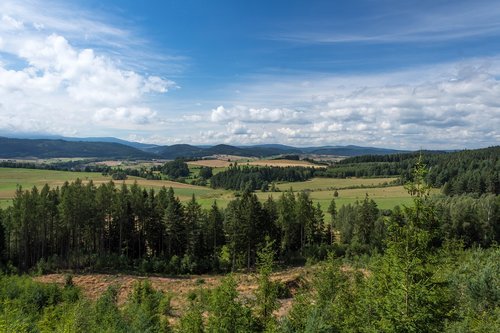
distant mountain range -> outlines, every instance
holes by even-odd
[[[299,154],[341,156],[382,155],[408,152],[408,151],[380,148],[353,146],[335,146],[307,147],[301,148],[277,144],[268,144],[249,146],[235,146],[222,144],[211,146],[197,146],[185,144],[178,144],[167,146],[162,146],[132,142],[111,137],[89,138],[46,137],[32,138],[10,138],[0,137],[0,158],[25,158],[30,157],[43,158],[66,157],[88,157],[118,159],[173,159],[181,157],[190,158],[198,158],[215,155],[233,155],[249,157],[265,157],[288,154]]]
[[[88,157],[118,159],[151,159],[156,157],[155,155],[127,145],[111,142],[66,141],[64,140],[38,139],[17,139],[0,137],[0,158],[53,158]]]
[[[132,147],[139,149],[145,149],[149,148],[158,147],[158,145],[152,144],[147,144],[136,142],[124,140],[113,137],[84,137],[80,138],[76,137],[69,137],[54,135],[33,135],[29,134],[13,136],[14,135],[1,135],[0,133],[0,137],[9,137],[19,139],[28,139],[51,140],[61,140],[75,142],[100,142],[117,143]]]

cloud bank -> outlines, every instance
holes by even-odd
[[[83,133],[90,127],[124,129],[144,126],[153,121],[158,114],[147,106],[148,95],[165,93],[176,84],[168,79],[153,75],[145,75],[124,66],[120,59],[90,48],[75,47],[61,32],[73,36],[79,28],[96,38],[101,37],[108,37],[119,42],[128,34],[124,31],[87,18],[63,19],[38,13],[27,3],[22,6],[15,2],[7,1],[0,6],[0,56],[0,130],[11,132],[37,132],[68,135]]]
[[[486,58],[457,63],[423,67],[415,70],[376,74],[368,76],[355,75],[340,77],[321,76],[293,77],[264,77],[250,84],[239,87],[240,93],[232,106],[221,105],[211,110],[209,118],[214,125],[228,123],[228,130],[221,129],[221,133],[215,138],[230,143],[245,143],[270,141],[300,145],[341,144],[363,144],[414,149],[425,148],[450,148],[481,147],[500,143],[500,79],[500,58]],[[201,132],[201,141],[214,139],[213,133]],[[281,96],[290,96],[286,100]]]

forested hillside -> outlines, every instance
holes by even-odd
[[[55,188],[19,190],[12,207],[0,212],[3,261],[11,270],[45,272],[60,269],[132,269],[137,271],[173,274],[257,268],[258,284],[252,298],[244,299],[238,296],[236,281],[230,274],[214,289],[201,288],[189,296],[189,305],[174,323],[169,297],[146,282],[136,283],[124,305],[118,305],[116,288],[111,288],[95,302],[86,301],[68,276],[64,288],[42,285],[25,278],[0,276],[0,326],[3,330],[20,332],[38,330],[46,332],[63,329],[78,332],[84,324],[85,332],[144,332],[273,332],[350,332],[354,331],[393,332],[495,332],[500,326],[500,252],[496,245],[500,240],[500,201],[497,195],[429,198],[425,170],[418,166],[407,188],[414,198],[413,205],[382,212],[369,197],[352,205],[337,207],[333,198],[328,208],[329,216],[325,217],[319,206],[314,206],[306,193],[283,192],[278,199],[260,203],[255,195],[247,191],[222,210],[216,204],[204,211],[194,197],[186,204],[180,203],[172,189],[146,191],[137,186],[116,188],[113,183],[96,186],[78,181]],[[294,294],[293,305],[287,314],[277,317],[274,312],[279,306],[278,296],[292,293],[288,286],[273,282],[269,276],[276,266],[307,260],[314,262],[320,260],[313,281],[304,282]]]
[[[468,193],[482,194],[487,193],[500,194],[500,146],[482,149],[461,151],[449,153],[426,151],[404,154],[378,155],[370,155],[354,157],[343,160],[319,175],[342,178],[347,177],[399,176],[403,183],[411,179],[412,169],[419,157],[429,169],[426,180],[433,187],[443,187],[444,194],[455,195]]]
[[[54,140],[40,139],[36,140],[22,139],[13,139],[0,137],[0,158],[15,158],[32,157],[43,158],[66,157],[83,157],[127,159],[150,159],[155,157],[154,155],[129,146],[118,143],[106,142],[78,142],[59,140]]]

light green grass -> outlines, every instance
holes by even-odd
[[[0,198],[4,199],[13,197],[17,187],[21,186],[25,189],[31,189],[33,186],[42,187],[47,183],[51,186],[61,186],[66,180],[73,181],[79,178],[83,180],[104,181],[112,179],[108,176],[104,176],[99,173],[81,172],[72,172],[48,170],[29,169],[15,168],[0,168]]]
[[[333,196],[333,188],[338,188],[339,196],[336,200],[338,208],[345,204],[353,203],[357,200],[363,200],[366,194],[377,203],[378,207],[382,209],[390,209],[397,205],[409,204],[413,201],[402,186],[345,189],[346,187],[361,186],[371,186],[394,180],[394,178],[381,178],[363,179],[359,178],[343,179],[315,178],[309,181],[277,184],[282,191],[288,190],[291,186],[297,192],[304,190],[310,190],[311,199],[316,203],[320,203],[325,212]],[[11,168],[0,168],[0,208],[5,208],[11,204],[11,200],[15,194],[16,188],[19,184],[25,189],[31,189],[34,185],[40,188],[47,183],[50,187],[60,186],[66,181],[71,182],[79,178],[85,181],[91,180],[97,185],[111,180],[111,176],[104,176],[99,173],[58,171]],[[220,208],[226,207],[229,201],[234,200],[234,193],[230,191],[197,186],[162,180],[147,180],[140,178],[130,177],[125,183],[131,186],[136,180],[139,186],[158,190],[162,187],[172,187],[181,201],[190,200],[193,194],[202,207],[209,208],[215,200]],[[270,196],[277,200],[282,193],[255,192],[261,201],[265,201]],[[115,181],[118,188],[123,181]],[[213,168],[215,170],[224,168]]]
[[[297,182],[281,183],[277,184],[278,188],[283,191],[288,190],[292,187],[294,191],[310,190],[313,191],[330,190],[356,186],[371,186],[378,185],[391,182],[396,180],[398,178],[348,178],[344,179],[334,178],[314,178],[307,181],[301,182]]]
[[[0,199],[0,209],[4,209],[12,205],[12,201],[9,199]]]
[[[10,203],[18,186],[22,186],[23,189],[30,189],[34,186],[40,188],[47,184],[52,187],[61,186],[66,181],[72,182],[79,178],[85,182],[91,180],[97,185],[101,183],[112,181],[110,176],[104,176],[100,173],[82,172],[74,172],[32,169],[10,168],[0,168],[0,207],[7,207]],[[228,191],[222,190],[216,190],[206,187],[195,186],[174,182],[162,180],[147,180],[135,177],[130,177],[124,182],[128,185],[132,185],[136,180],[138,185],[145,188],[159,190],[164,186],[173,188],[176,195],[183,201],[190,200],[193,194],[199,199],[210,201],[217,198],[227,197]],[[121,185],[123,181],[114,181],[117,187]]]
[[[412,203],[412,198],[402,186],[394,186],[390,187],[370,188],[348,189],[344,189],[338,190],[339,196],[335,199],[338,207],[339,207],[345,204],[351,204],[358,200],[361,201],[365,198],[366,194],[377,203],[378,207],[382,209],[390,209],[397,205],[408,204]],[[310,196],[314,203],[319,203],[324,211],[326,211],[333,197],[333,191],[321,190],[323,191],[311,191]],[[278,199],[281,195],[281,193],[264,193],[260,192],[256,194],[261,200],[265,200],[271,195],[274,199]],[[303,188],[304,191],[307,188]]]

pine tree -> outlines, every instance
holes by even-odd
[[[211,296],[210,305],[210,311],[208,319],[206,332],[213,333],[247,333],[255,331],[255,326],[254,319],[249,308],[242,304],[238,299],[238,293],[236,289],[237,284],[232,275],[229,275],[222,280],[221,285],[214,290]]]
[[[378,307],[379,320],[378,324],[380,330],[390,332],[442,332],[447,312],[448,306],[443,283],[438,278],[436,274],[436,258],[430,243],[430,229],[429,225],[434,223],[435,217],[435,211],[431,203],[428,199],[429,188],[424,181],[426,171],[421,163],[417,163],[414,172],[414,180],[406,185],[408,192],[414,196],[413,206],[404,207],[403,212],[404,220],[402,226],[398,223],[390,223],[388,230],[387,249],[378,270],[374,274],[375,284],[379,289],[376,293],[380,295],[380,303]]]
[[[328,214],[329,212],[331,218],[329,226],[330,244],[330,245],[333,244],[334,240],[334,227],[337,217],[337,210],[336,205],[335,198],[332,198],[328,208]]]
[[[256,294],[256,306],[257,316],[262,326],[265,327],[272,325],[271,321],[273,321],[273,311],[277,310],[279,306],[277,298],[277,286],[270,278],[273,269],[275,252],[274,251],[274,241],[271,241],[269,237],[266,237],[264,246],[258,253],[258,288]]]

